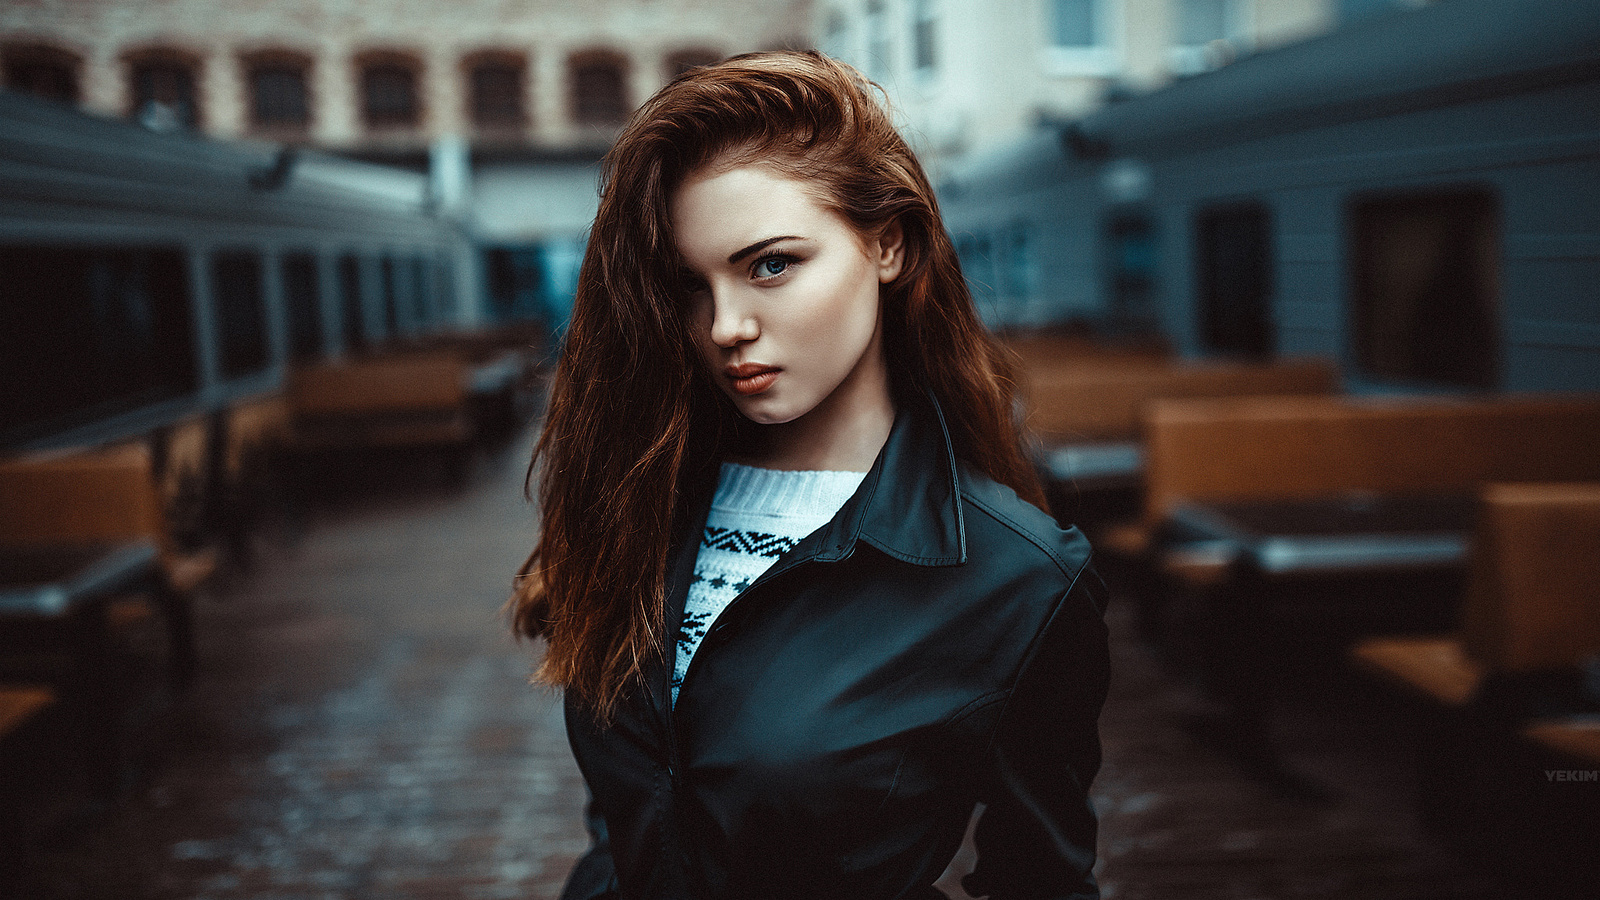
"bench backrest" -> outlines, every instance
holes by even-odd
[[[296,415],[326,415],[448,409],[460,406],[466,398],[465,371],[466,365],[459,355],[448,351],[435,351],[323,364],[295,370],[290,377],[289,398]]]
[[[1004,337],[1002,344],[1016,354],[1024,372],[1040,372],[1064,368],[1079,368],[1129,363],[1162,364],[1172,362],[1172,352],[1165,343],[1151,340],[1119,343],[1108,343],[1081,336],[1055,335],[1027,335]]]
[[[76,452],[59,456],[22,458],[0,462],[0,543],[16,545],[109,541],[144,536],[160,541],[165,531],[160,497],[152,475],[148,450],[141,445],[128,444],[100,450]]]
[[[1059,440],[1132,439],[1138,435],[1141,408],[1154,399],[1271,395],[1325,395],[1339,390],[1339,371],[1333,361],[1316,357],[1263,363],[1223,362],[1140,363],[1069,368],[1065,367],[1034,369],[1027,379],[1030,427],[1045,438]]]
[[[283,394],[275,393],[255,397],[233,406],[229,411],[229,424],[224,457],[230,478],[236,478],[249,474],[246,470],[253,458],[287,442],[291,431],[292,414],[289,399]]]
[[[1600,482],[1575,484],[1495,484],[1483,489],[1473,551],[1472,576],[1463,615],[1461,638],[1466,653],[1492,671],[1514,672],[1574,666],[1600,650]]]
[[[1305,498],[1361,491],[1384,493],[1465,493],[1488,481],[1600,481],[1600,395],[1575,394],[1467,399],[1292,397],[1156,400],[1146,405],[1142,423],[1145,457],[1146,516],[1159,522],[1176,502]]]

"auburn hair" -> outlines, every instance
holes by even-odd
[[[669,547],[690,492],[739,433],[751,428],[713,383],[695,348],[668,202],[685,177],[706,165],[758,164],[812,185],[821,201],[865,236],[897,222],[904,236],[904,266],[897,279],[881,288],[884,348],[892,389],[901,398],[931,390],[944,411],[957,457],[1040,506],[1044,500],[1013,415],[1014,383],[1009,355],[992,340],[975,311],[930,183],[869,83],[856,70],[812,50],[745,54],[677,76],[634,114],[603,162],[599,210],[590,233],[544,423],[528,472],[528,491],[540,503],[541,531],[509,603],[514,631],[526,637],[544,636],[548,647],[535,677],[566,692],[604,720],[627,692],[641,688],[641,673],[673,640],[664,596]]]

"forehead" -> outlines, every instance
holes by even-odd
[[[706,165],[687,176],[670,198],[669,211],[679,252],[690,262],[703,263],[726,256],[750,244],[778,236],[810,238],[838,237],[843,232],[854,238],[856,234],[847,221],[831,210],[815,183],[791,177],[767,165]]]

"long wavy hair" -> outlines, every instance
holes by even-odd
[[[1012,364],[979,321],[926,174],[876,98],[875,87],[853,69],[814,51],[746,54],[678,76],[636,112],[604,160],[599,209],[591,231],[543,429],[528,471],[528,492],[540,502],[542,525],[538,542],[519,575],[510,606],[513,629],[524,637],[544,636],[548,645],[536,678],[563,689],[600,717],[608,719],[622,695],[641,686],[641,673],[672,639],[664,595],[669,546],[691,493],[738,434],[752,428],[717,388],[695,348],[668,201],[687,175],[708,164],[758,164],[813,185],[823,203],[866,236],[896,221],[904,233],[904,266],[898,278],[881,288],[883,339],[892,389],[899,397],[930,390],[942,405],[958,457],[1038,505],[1044,504],[1036,476],[1025,455],[1013,411]]]

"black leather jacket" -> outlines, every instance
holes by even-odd
[[[970,894],[992,898],[1093,898],[1096,822],[1086,794],[1100,763],[1097,718],[1108,686],[1104,588],[1090,567],[1088,543],[1006,489],[956,463],[937,404],[903,404],[885,447],[858,490],[831,521],[790,550],[722,613],[696,653],[674,709],[669,703],[670,654],[605,728],[569,702],[569,740],[591,791],[589,823],[596,843],[574,870],[562,898],[825,898],[835,900],[942,897],[931,885],[953,858],[975,803],[986,804],[976,835],[978,866],[964,883]],[[712,490],[706,487],[671,558],[668,622],[679,622]]]

